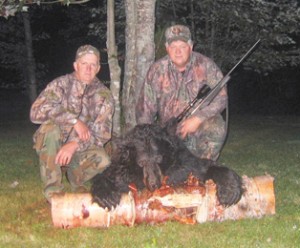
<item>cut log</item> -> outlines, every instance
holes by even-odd
[[[91,195],[87,193],[83,194],[58,194],[53,197],[51,206],[52,220],[55,227],[66,228],[72,228],[81,226],[106,228],[115,225],[123,225],[132,226],[135,224],[145,223],[154,224],[169,221],[178,221],[182,223],[189,224],[202,223],[208,221],[213,221],[236,220],[246,218],[261,218],[262,216],[275,214],[274,178],[268,175],[251,178],[243,175],[243,182],[245,191],[240,201],[236,204],[227,208],[219,205],[216,195],[216,185],[210,180],[203,185],[195,182],[189,183],[183,187],[173,188],[166,186],[152,193],[146,190],[141,192],[133,191],[123,195],[120,204],[114,209],[109,211],[100,207],[96,203],[92,203]]]
[[[54,226],[66,229],[83,226],[88,227],[95,227],[106,228],[112,225],[122,225],[133,226],[135,221],[135,206],[132,195],[131,193],[123,195],[120,203],[118,207],[113,210],[109,211],[100,207],[97,203],[92,203],[92,199],[90,193],[82,193],[78,194],[72,193],[68,193],[64,194],[57,194],[53,196],[51,203],[51,209],[52,219]]]
[[[250,178],[243,176],[243,182],[245,191],[241,199],[238,203],[227,208],[220,205],[218,203],[216,195],[216,189],[215,185],[212,181],[206,182],[206,194],[204,198],[203,204],[198,207],[196,216],[197,222],[202,223],[208,221],[221,221],[229,219],[236,220],[246,218],[260,218],[265,215],[271,215],[275,214],[275,204],[274,183],[274,178],[268,175],[266,176],[262,176]]]

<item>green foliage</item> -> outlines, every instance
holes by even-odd
[[[299,0],[277,0],[273,1],[241,0],[205,0],[201,1],[189,0],[156,0],[156,46],[157,58],[164,56],[164,39],[163,34],[166,27],[173,23],[181,23],[186,24],[191,28],[196,50],[214,59],[223,72],[227,72],[240,58],[259,37],[262,41],[260,47],[255,52],[243,65],[247,69],[255,70],[261,73],[267,73],[286,67],[296,67],[300,65],[299,29],[300,15]],[[30,11],[33,35],[33,46],[37,65],[38,81],[50,81],[45,75],[52,77],[66,72],[66,68],[70,70],[73,61],[65,59],[72,56],[77,45],[89,42],[104,50],[106,39],[106,1],[86,0],[25,0],[21,1],[4,0],[0,2],[0,47],[2,52],[0,56],[1,65],[0,70],[1,74],[9,75],[2,78],[0,84],[7,84],[24,85],[25,76],[23,35],[23,25],[20,13],[16,14],[16,10],[21,7],[27,7],[22,11]],[[125,13],[123,0],[115,0],[116,31],[117,43],[120,62],[124,62],[125,46]],[[9,80],[10,75],[14,76],[14,80]],[[49,68],[56,63],[57,67]],[[2,15],[8,19],[1,18]]]
[[[157,16],[159,20],[156,24],[161,27],[167,22],[185,23],[191,27],[194,36],[195,46],[195,50],[201,51],[205,54],[214,59],[221,68],[226,71],[232,67],[235,62],[249,49],[254,42],[260,38],[262,41],[260,48],[244,64],[246,68],[253,68],[258,71],[262,72],[271,71],[287,66],[299,66],[300,62],[299,34],[300,10],[299,5],[299,1],[293,0],[258,1],[256,0],[219,0],[215,1],[209,0],[198,1],[186,0],[182,1],[170,0],[156,1],[159,6]]]
[[[91,1],[89,0],[1,0],[0,3],[0,16],[7,18],[10,16],[13,16],[18,12],[24,11],[28,11],[28,6],[37,4],[38,6],[43,5],[60,4],[68,6],[72,4],[81,4]]]
[[[157,0],[156,10],[158,33],[172,23],[183,23],[191,26],[195,44],[195,49],[201,51],[210,57],[214,58],[220,67],[225,71],[231,67],[250,46],[259,38],[263,41],[260,48],[245,64],[246,67],[251,67],[261,72],[270,71],[287,66],[291,66],[295,67],[300,64],[299,47],[297,40],[299,40],[299,30],[298,25],[300,21],[300,14],[299,1],[295,0],[277,0],[273,1],[241,0],[236,1],[230,0],[218,0],[214,1],[210,0],[197,1],[189,0]],[[7,1],[2,1],[0,5],[1,11],[0,16],[5,16],[14,15],[18,8],[26,6],[31,8],[35,5],[42,6],[48,6],[54,3],[58,3],[61,5],[73,5],[85,3],[90,3],[74,9],[70,8],[66,12],[70,19],[69,21],[73,23],[68,30],[62,30],[62,33],[68,34],[74,36],[78,31],[82,25],[89,25],[89,35],[99,35],[104,43],[105,41],[106,27],[106,5],[105,1],[73,0],[31,0],[15,1],[9,0]],[[118,45],[124,50],[125,35],[124,31],[125,17],[123,1],[118,0],[115,2],[116,10],[116,29]],[[82,20],[84,16],[89,17],[90,20],[88,24]],[[84,8],[90,13],[86,15],[80,15]],[[159,48],[156,50],[161,50],[162,43],[158,43]]]
[[[18,15],[13,18],[6,19],[0,19],[0,47],[1,51],[0,58],[0,68],[2,76],[0,80],[0,85],[2,85],[4,81],[10,82],[10,78],[9,75],[13,75],[18,78],[22,78],[23,74],[22,69],[25,63],[24,44],[24,32],[22,22],[22,16]],[[21,79],[20,81],[15,84],[18,87],[23,83]]]
[[[30,6],[28,13],[29,13],[31,25],[34,55],[37,66],[36,75],[40,88],[44,87],[43,82],[48,82],[56,76],[60,75],[72,70],[72,64],[74,57],[74,53],[79,45],[86,43],[90,43],[100,48],[105,46],[106,32],[105,8],[100,8],[100,2],[98,8],[93,2],[85,5],[73,5],[68,7],[59,5],[41,5],[43,6],[34,5]],[[25,37],[22,16],[23,12],[19,12],[14,15],[6,19],[0,17],[0,47],[2,52],[0,55],[0,71],[2,75],[0,82],[0,88],[23,88],[26,84],[26,50],[24,42]],[[96,21],[102,23],[100,32],[95,32],[93,26]],[[103,9],[101,13],[97,10]]]
[[[133,227],[113,226],[107,229],[87,228],[77,228],[69,230],[54,228],[51,221],[51,209],[42,196],[42,186],[40,181],[38,163],[36,155],[32,149],[32,135],[36,127],[24,120],[24,117],[13,116],[9,121],[0,120],[0,202],[1,208],[0,247],[116,247],[143,247],[147,248],[166,247],[262,247],[298,247],[300,240],[300,194],[299,190],[300,178],[299,166],[300,148],[300,117],[283,118],[279,117],[232,116],[230,122],[230,129],[228,139],[221,156],[220,162],[234,169],[241,175],[255,176],[267,173],[275,177],[276,215],[272,216],[266,216],[261,219],[245,219],[237,221],[214,222],[194,225],[186,225],[175,222],[170,222],[151,226],[144,224]]]

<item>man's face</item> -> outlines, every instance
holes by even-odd
[[[99,60],[97,56],[93,54],[86,54],[76,60],[73,65],[74,66],[75,74],[76,78],[81,81],[87,84],[90,84],[96,76],[97,73],[99,72],[100,68]]]
[[[174,41],[169,44],[166,45],[166,49],[169,56],[171,60],[177,68],[180,71],[184,71],[186,66],[189,61],[193,46],[184,41],[176,40],[178,41]]]

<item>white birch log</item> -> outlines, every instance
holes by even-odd
[[[275,215],[275,209],[274,178],[268,175],[251,178],[243,175],[243,182],[245,191],[240,201],[236,204],[227,208],[219,205],[216,195],[216,185],[210,180],[203,185],[199,184],[173,188],[165,186],[153,193],[145,190],[141,192],[130,192],[122,196],[120,204],[114,209],[109,211],[100,207],[95,203],[92,203],[91,195],[87,193],[83,194],[58,194],[53,197],[51,206],[52,220],[55,227],[66,228],[72,228],[81,226],[107,228],[113,225],[123,225],[132,226],[136,224],[145,223],[154,224],[169,221],[178,221],[182,223],[189,224],[203,223],[209,221],[237,220],[247,218],[260,218],[266,215]]]

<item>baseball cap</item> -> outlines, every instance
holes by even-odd
[[[76,60],[81,57],[87,54],[93,54],[97,56],[99,60],[100,58],[100,54],[98,49],[93,46],[89,45],[84,45],[79,47],[76,53],[76,58],[75,58]]]
[[[186,42],[189,42],[187,41],[191,40],[191,34],[189,28],[183,25],[174,25],[166,29],[165,34],[165,38],[167,43],[171,43],[172,41],[179,40]]]

